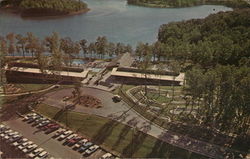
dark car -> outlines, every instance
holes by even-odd
[[[55,123],[50,123],[40,128],[42,130],[47,130],[54,126],[59,125]]]
[[[83,139],[84,138],[78,136],[73,138],[69,140],[68,139],[68,144],[67,145],[71,147],[72,146],[78,142],[79,141]]]
[[[45,131],[45,134],[48,134],[53,132],[54,131],[58,130],[60,127],[59,125],[55,125],[51,127]]]

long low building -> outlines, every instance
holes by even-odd
[[[125,84],[138,84],[159,85],[157,84],[166,85],[173,85],[171,84],[178,85],[183,85],[185,73],[180,73],[176,75],[159,74],[145,73],[140,72],[140,70],[139,69],[137,73],[136,70],[137,69],[131,68],[131,72],[129,68],[123,69],[125,68],[113,68],[111,75],[113,77],[113,81],[114,81]]]
[[[81,72],[59,71],[45,70],[43,74],[40,70],[41,69],[35,68],[13,67],[10,67],[12,68],[6,68],[6,77],[8,82],[17,83],[59,83],[57,82],[64,84],[71,84],[76,82],[80,82],[86,78],[88,74],[88,70],[83,71]]]

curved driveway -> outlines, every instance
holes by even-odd
[[[126,124],[136,128],[150,135],[170,144],[187,150],[213,158],[223,158],[224,148],[208,143],[201,141],[169,131],[156,125],[152,123],[146,119],[129,107],[126,103],[122,101],[115,104],[112,99],[113,95],[112,93],[97,89],[93,88],[83,87],[82,90],[82,94],[86,94],[94,96],[98,98],[102,101],[103,107],[99,108],[89,108],[82,106],[77,106],[73,111],[87,113],[109,118],[116,120],[124,124]],[[56,107],[63,108],[67,104],[71,104],[63,102],[63,97],[68,96],[72,96],[72,92],[73,88],[68,88],[70,89],[65,89],[54,92],[49,93],[45,95],[45,99],[43,103]]]

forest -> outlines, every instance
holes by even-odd
[[[209,4],[214,5],[223,5],[234,8],[241,8],[250,7],[250,4],[243,0],[127,0],[128,4],[138,5],[142,6],[151,7],[158,7],[162,8],[169,7],[189,7],[199,5]]]
[[[190,104],[199,103],[199,116],[197,117],[201,124],[223,131],[239,134],[249,138],[250,118],[250,93],[249,95],[250,86],[250,9],[242,9],[228,12],[222,12],[211,15],[204,19],[199,19],[173,23],[162,25],[159,30],[158,41],[152,45],[152,50],[157,50],[155,56],[159,59],[169,60],[177,61],[184,71],[186,69],[186,84],[185,88],[187,93],[191,98]]]

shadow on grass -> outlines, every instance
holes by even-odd
[[[105,139],[111,135],[113,130],[119,123],[115,121],[112,120],[108,122],[103,126],[102,126],[93,138],[92,141],[97,144],[102,144],[105,140]]]
[[[165,142],[158,140],[157,140],[154,145],[154,147],[153,147],[151,152],[147,155],[147,158],[152,158],[156,157],[163,158],[169,158],[171,153],[169,147]]]
[[[18,113],[23,114],[29,112],[28,105],[32,105],[39,97],[35,96],[25,95],[21,96],[15,97],[10,97],[6,98],[5,102],[2,106],[0,112],[0,121],[6,121],[17,117],[17,116],[16,112],[20,112]]]
[[[57,121],[67,110],[65,109],[61,109],[54,115],[53,119]]]
[[[122,129],[120,134],[119,135],[118,140],[113,144],[112,148],[113,150],[118,146],[119,146],[122,140],[125,140],[127,135],[130,131],[131,130],[128,126],[124,125],[123,129]]]
[[[146,139],[147,136],[148,135],[139,131],[136,131],[136,133],[132,135],[132,139],[128,145],[123,149],[122,156],[125,157],[132,157],[134,153],[136,153],[143,144],[145,139]]]

